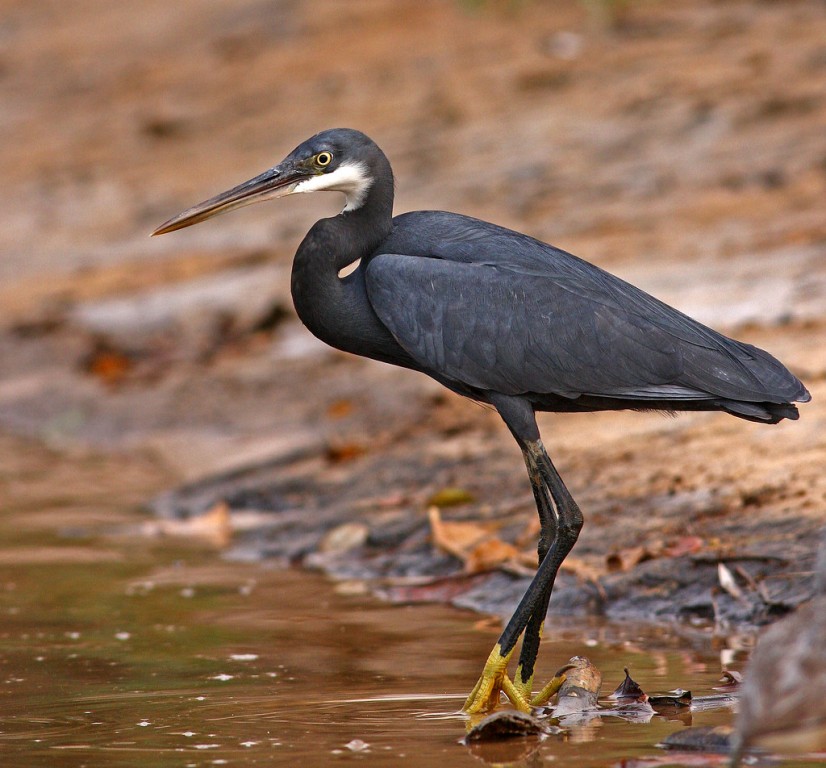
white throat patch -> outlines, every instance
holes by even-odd
[[[345,194],[345,206],[343,211],[351,211],[360,207],[373,182],[364,163],[360,162],[349,162],[341,165],[330,173],[318,175],[302,181],[295,185],[292,194],[320,191],[339,191]]]

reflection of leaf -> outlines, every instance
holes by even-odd
[[[471,576],[464,574],[459,574],[447,577],[434,579],[418,583],[391,582],[380,592],[394,602],[437,602],[448,603],[458,596],[472,589],[484,580],[484,576]],[[497,624],[496,629],[497,635],[501,629],[501,625]]]
[[[714,690],[726,693],[737,690],[742,682],[742,676],[739,672],[731,670],[723,670],[720,680],[721,685],[713,687]]]

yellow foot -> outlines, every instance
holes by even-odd
[[[500,704],[500,692],[504,693],[516,709],[525,712],[530,712],[528,697],[523,690],[523,686],[517,687],[507,674],[507,665],[513,653],[512,649],[506,656],[501,653],[501,647],[498,643],[489,656],[484,668],[483,673],[465,702],[463,710],[469,714],[493,711]]]
[[[558,670],[554,676],[542,689],[537,695],[530,699],[530,705],[533,707],[538,707],[547,703],[559,690],[566,679],[565,673],[569,670],[575,668],[575,665],[567,664]]]
[[[527,680],[523,679],[523,669],[521,664],[517,666],[517,667],[513,682],[514,686],[522,698],[527,702],[531,701],[532,692],[533,674]]]

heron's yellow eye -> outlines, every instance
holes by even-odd
[[[316,155],[315,160],[316,164],[320,167],[326,167],[331,163],[332,159],[332,154],[327,151],[323,151]]]

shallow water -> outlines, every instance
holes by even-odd
[[[222,563],[209,551],[137,541],[125,562],[20,565],[2,569],[0,656],[0,750],[18,766],[133,766],[149,759],[152,765],[187,766],[319,763],[357,759],[364,764],[474,765],[478,762],[459,741],[466,723],[457,711],[496,636],[494,629],[473,615],[434,606],[393,607],[369,598],[336,594],[332,585],[312,574]],[[625,631],[596,624],[570,625],[552,634],[543,651],[543,668],[551,670],[574,654],[587,654],[603,671],[607,693],[622,679],[622,667],[627,664],[645,688],[661,690],[689,683],[698,692],[708,692],[718,676],[719,656],[705,640],[695,649],[667,634],[624,639]],[[633,725],[610,718],[574,729],[566,740],[549,739],[538,750],[543,758],[557,757],[572,765],[603,765],[618,758],[658,753],[653,745],[691,717]],[[692,716],[695,723],[726,723],[731,715],[725,711]],[[514,758],[526,745],[514,745]]]
[[[184,766],[321,765],[357,762],[362,765],[477,766],[485,758],[520,766],[564,761],[566,766],[607,766],[638,758],[664,758],[656,742],[687,725],[726,724],[733,718],[727,709],[631,723],[615,718],[597,719],[540,743],[517,740],[495,752],[475,753],[459,743],[467,720],[457,712],[497,636],[497,625],[472,614],[438,606],[391,606],[310,573],[275,570],[259,564],[223,562],[217,549],[205,543],[139,535],[144,518],[112,493],[89,492],[89,482],[75,496],[70,482],[44,497],[42,472],[38,494],[27,502],[19,486],[0,520],[0,764],[19,766]],[[708,632],[681,633],[561,619],[548,631],[538,667],[549,674],[573,655],[587,655],[603,672],[603,695],[620,683],[625,665],[647,692],[690,687],[696,696],[710,693],[719,676],[722,653],[739,668],[745,653],[725,649],[736,641],[713,638]]]

